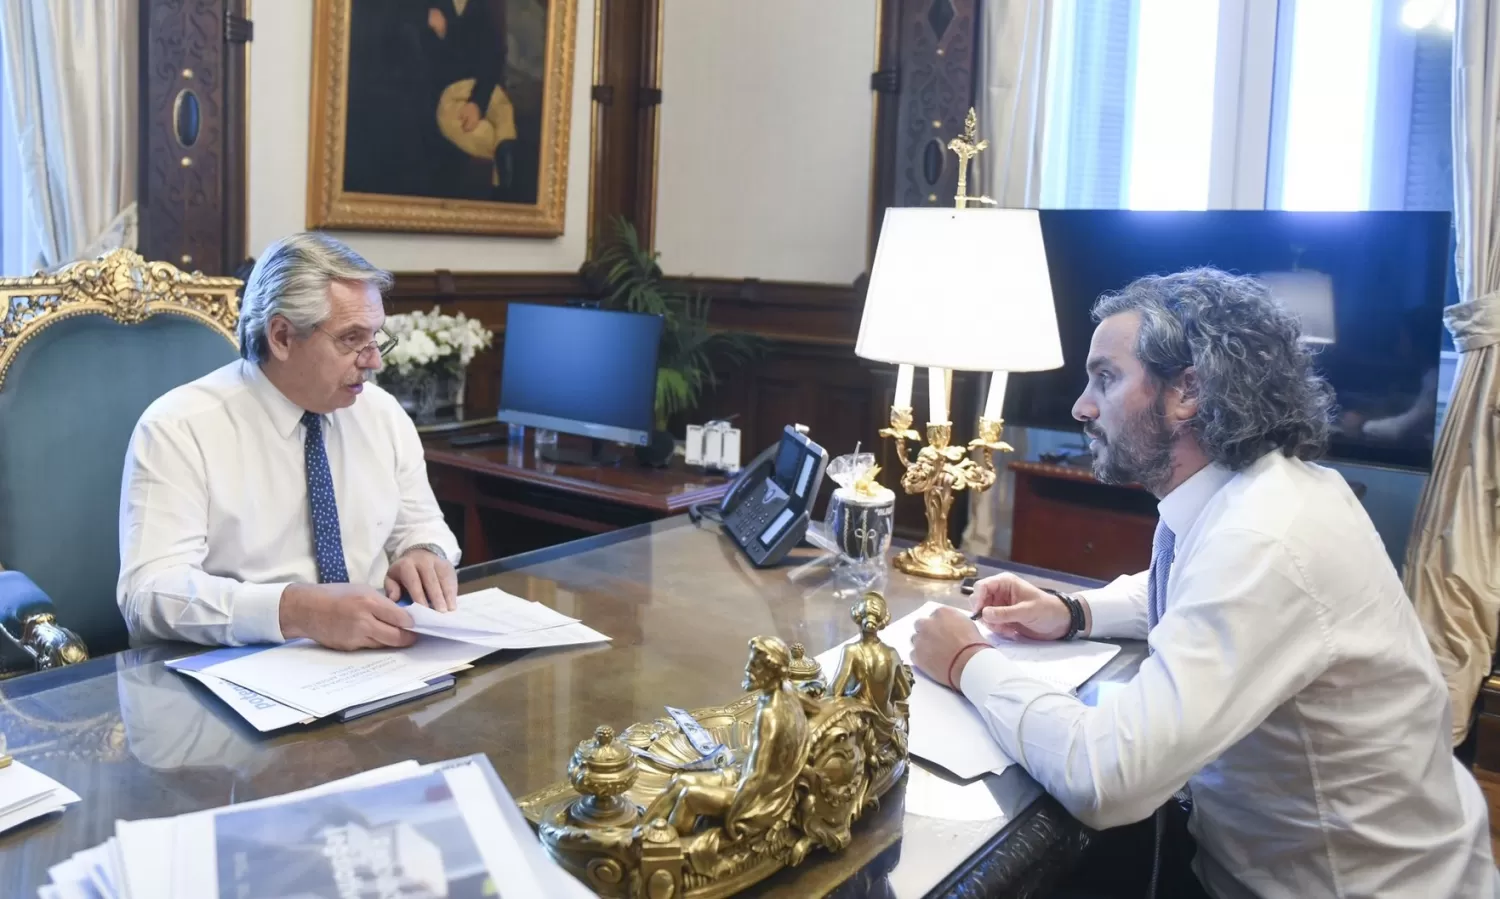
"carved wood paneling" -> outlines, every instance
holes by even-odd
[[[243,0],[150,0],[142,3],[140,29],[139,239],[143,257],[169,262],[184,269],[228,275],[244,257],[245,176],[243,39],[249,34],[243,22]],[[185,92],[191,92],[197,103],[197,137],[188,146],[178,139],[178,108],[186,103]],[[234,20],[236,42],[230,43],[230,22]]]
[[[660,101],[661,28],[663,0],[601,0],[596,8],[596,40],[594,67],[589,234],[590,257],[595,247],[606,245],[614,238],[612,219],[619,215],[635,225],[643,246],[650,247],[653,242],[656,184],[656,155]]]
[[[947,141],[962,132],[965,115],[974,102],[979,0],[882,0],[878,67],[871,84],[877,90],[871,234],[876,236],[886,208],[892,206],[953,206],[957,189],[957,157],[947,149]]]

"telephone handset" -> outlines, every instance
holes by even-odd
[[[802,429],[789,425],[784,429],[781,441],[759,454],[737,477],[721,504],[720,509],[724,529],[758,568],[776,564],[804,538],[809,524],[811,508],[821,484],[828,460],[826,450],[808,438]]]

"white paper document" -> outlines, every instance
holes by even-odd
[[[424,766],[410,761],[295,793],[163,819],[116,822],[114,837],[49,869],[52,882],[41,888],[40,896],[64,899],[232,899],[293,895],[307,899],[340,899],[350,895],[497,896],[501,899],[585,899],[592,894],[551,859],[485,758],[467,757]]]
[[[346,652],[322,647],[309,640],[299,640],[225,661],[206,669],[208,673],[316,717],[324,717],[359,703],[407,691],[431,678],[468,663],[492,651],[487,647],[427,636],[410,647]]]
[[[442,613],[414,604],[406,606],[420,639],[411,647],[345,652],[327,649],[305,639],[280,645],[225,648],[167,662],[167,666],[200,682],[262,733],[304,723],[363,704],[418,691],[434,678],[458,670],[495,651],[561,647],[608,642],[611,638],[547,606],[491,588],[460,596],[457,610]]]
[[[178,668],[179,672],[200,682],[241,716],[249,724],[263,733],[297,724],[308,723],[317,719],[302,711],[279,703],[270,698],[231,682],[202,671]]]
[[[517,597],[494,587],[459,596],[457,609],[446,612],[438,612],[424,606],[413,604],[405,607],[412,618],[414,632],[464,640],[467,635],[501,635],[540,630],[576,623],[577,619],[570,618],[544,605]]]
[[[952,690],[917,671],[910,701],[910,752],[967,780],[988,772],[999,773],[1014,763],[993,738],[978,711],[962,694]],[[1087,641],[1039,641],[1002,639],[981,626],[980,633],[1009,659],[1022,667],[1027,674],[1055,685],[1061,691],[1072,692],[1100,670],[1120,651],[1117,645]],[[915,612],[896,620],[879,635],[910,664],[915,622],[943,607],[941,603],[929,602]],[[817,656],[827,678],[835,676],[842,651],[842,644]]]
[[[0,769],[0,833],[47,814],[62,810],[67,805],[79,801],[79,796],[55,780],[16,760],[12,760],[8,766]]]

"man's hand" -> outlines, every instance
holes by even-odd
[[[287,640],[305,637],[331,649],[346,650],[408,646],[415,642],[416,635],[407,630],[413,623],[408,613],[372,587],[352,584],[288,585],[282,595],[279,614],[282,633]]]
[[[464,132],[472,132],[477,126],[481,119],[481,112],[478,105],[471,100],[459,108],[459,122]]]
[[[428,24],[432,31],[436,34],[439,39],[445,39],[447,25],[446,18],[442,12],[436,8],[430,8],[428,12]]]
[[[940,683],[957,688],[963,668],[970,657],[988,645],[974,623],[958,609],[945,607],[935,611],[930,617],[916,620],[912,654],[913,663],[927,675]]]
[[[457,588],[456,573],[449,561],[425,549],[412,549],[402,555],[389,567],[385,584],[386,595],[393,602],[399,600],[404,590],[416,604],[428,606],[438,611],[451,611],[457,608]]]
[[[1012,573],[1002,573],[976,583],[971,599],[973,610],[981,613],[980,620],[994,633],[1007,638],[1022,637],[1040,640],[1055,640],[1063,638],[1067,633],[1071,619],[1067,605],[1058,597],[1043,590]]]

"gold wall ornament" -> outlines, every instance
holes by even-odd
[[[860,629],[859,641],[845,645],[835,677],[825,682],[818,664],[774,637],[750,639],[742,698],[726,706],[696,710],[691,715],[725,748],[719,756],[705,761],[670,717],[632,725],[617,737],[607,726],[579,745],[569,764],[569,780],[519,800],[551,856],[592,890],[609,899],[707,899],[732,895],[788,866],[796,866],[817,848],[836,853],[850,844],[853,826],[906,772],[912,669],[877,635],[891,620],[883,597],[870,592],[850,612]]]
[[[69,318],[91,314],[104,315],[124,325],[135,325],[158,313],[189,317],[217,331],[234,346],[238,345],[235,330],[238,318],[238,279],[185,273],[167,262],[148,262],[130,249],[116,248],[95,259],[70,263],[52,274],[38,273],[32,277],[0,278],[0,386],[19,349],[47,327]]]

